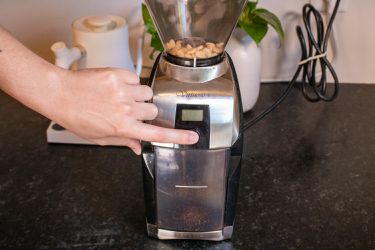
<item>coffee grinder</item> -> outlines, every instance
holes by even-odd
[[[158,107],[159,115],[151,123],[160,127],[193,130],[201,136],[197,144],[190,146],[152,142],[144,143],[142,156],[147,229],[148,235],[161,239],[191,239],[221,241],[232,237],[241,166],[243,137],[242,132],[242,108],[240,92],[235,70],[230,58],[224,49],[248,0],[145,0],[165,49],[158,57],[153,68],[149,83],[155,93],[152,102]]]

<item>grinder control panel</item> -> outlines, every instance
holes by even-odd
[[[197,132],[199,136],[199,140],[196,144],[192,145],[181,146],[181,148],[202,149],[209,149],[210,145],[210,118],[209,105],[199,105],[181,104],[177,104],[176,112],[175,127],[177,129],[191,130]]]

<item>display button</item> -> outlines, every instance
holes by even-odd
[[[193,121],[200,122],[204,120],[204,114],[203,110],[186,109],[182,109],[181,112],[181,120],[184,121],[190,121],[195,122]]]
[[[199,129],[194,129],[196,130],[192,130],[198,134],[199,140],[198,139],[197,143],[194,144],[199,144],[200,141],[202,136],[201,135],[201,131],[200,133]]]

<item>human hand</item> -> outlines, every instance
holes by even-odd
[[[18,41],[11,35],[0,27],[0,38],[1,42],[0,53],[0,89],[4,91],[28,107],[56,122],[81,137],[101,145],[127,145],[138,155],[141,151],[140,140],[149,141],[182,144],[192,144],[198,141],[198,136],[195,132],[162,128],[143,123],[145,121],[154,119],[157,115],[156,105],[143,102],[152,98],[152,90],[148,87],[139,84],[139,79],[135,74],[125,70],[117,69],[92,69],[73,71],[63,69],[49,63],[35,54]]]
[[[79,136],[100,145],[125,145],[129,147],[137,154],[141,154],[141,147],[140,140],[165,143],[188,144],[192,144],[198,141],[198,136],[196,132],[163,128],[144,123],[142,122],[155,119],[158,112],[157,107],[151,103],[144,103],[153,97],[152,89],[148,86],[140,85],[138,76],[127,70],[105,68],[107,69],[88,69],[76,71],[64,71],[59,91],[51,107],[54,107],[51,115],[53,120]]]

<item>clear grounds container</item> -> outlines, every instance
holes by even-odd
[[[157,226],[162,229],[174,231],[195,232],[203,232],[223,230],[225,205],[226,176],[228,165],[230,149],[208,150],[184,150],[156,147],[155,150],[156,167],[155,172],[156,176],[157,218]]]
[[[247,1],[248,0],[145,0],[147,6],[150,12],[164,46],[165,51],[174,56],[191,59],[195,58],[200,59],[204,59],[216,56],[222,53],[238,20]]]

